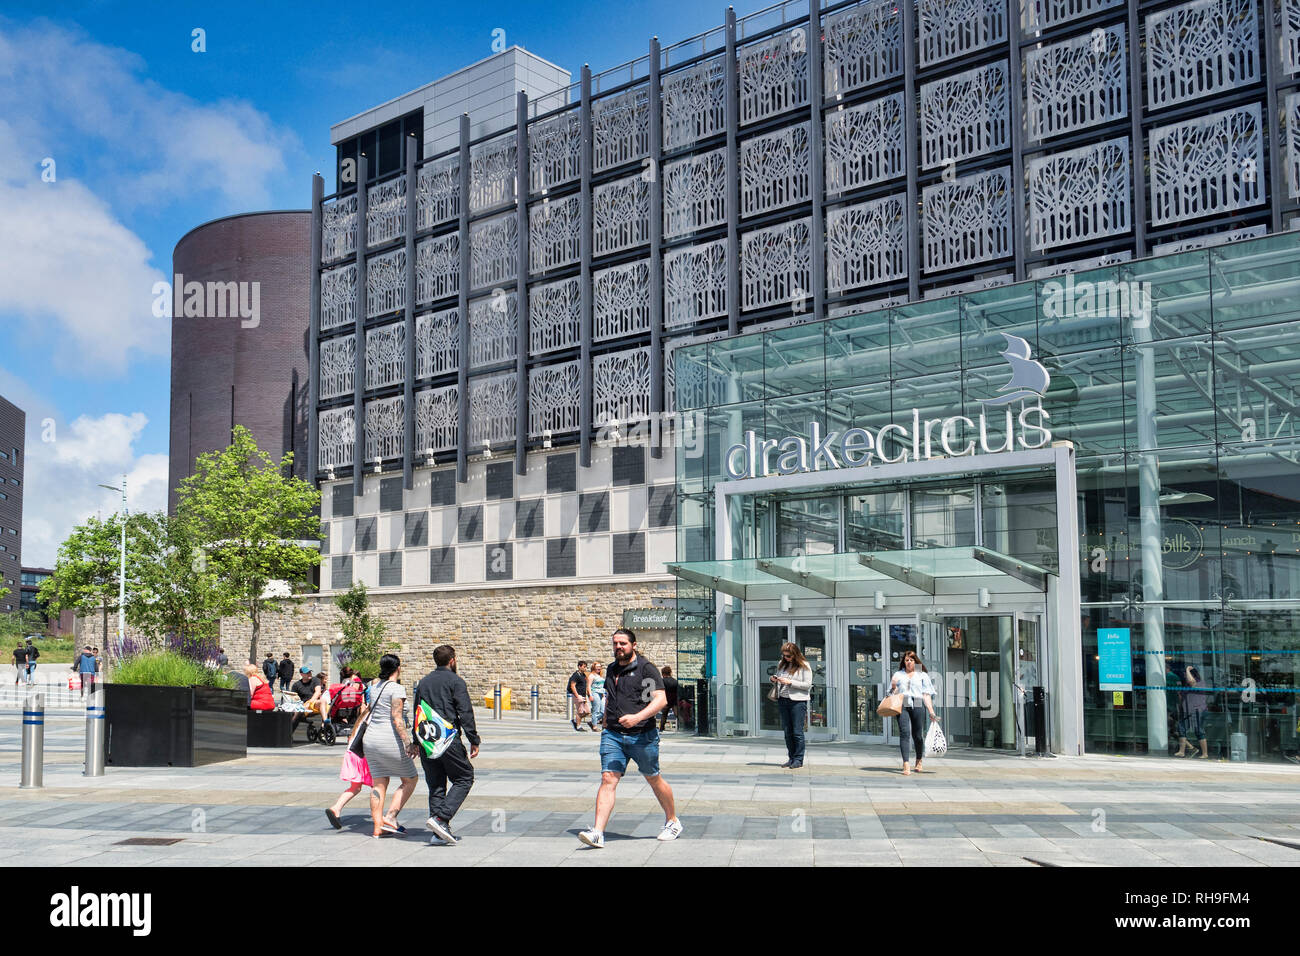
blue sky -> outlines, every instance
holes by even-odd
[[[166,507],[170,322],[151,313],[153,282],[169,277],[173,245],[192,227],[217,217],[262,209],[307,208],[312,171],[321,170],[332,190],[330,125],[491,54],[493,31],[576,74],[586,61],[596,72],[644,55],[653,34],[666,45],[720,25],[726,10],[677,0],[653,3],[294,3],[237,1],[221,3],[49,2],[36,12],[0,2],[0,299],[5,348],[0,354],[0,394],[28,412],[23,564],[49,566],[66,531],[93,512],[116,510],[115,497],[95,486],[128,473],[133,510]],[[206,52],[191,50],[193,29],[205,30]]]

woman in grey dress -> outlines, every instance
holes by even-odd
[[[364,736],[365,754],[373,781],[370,800],[374,828],[373,836],[377,838],[386,833],[401,833],[405,830],[397,824],[397,816],[414,791],[417,783],[417,774],[412,758],[417,748],[404,720],[404,703],[408,695],[400,684],[401,662],[397,655],[387,654],[380,659],[379,679],[372,689],[370,710],[373,714]],[[394,795],[387,814],[382,813],[389,780],[393,775],[401,778],[401,784]]]

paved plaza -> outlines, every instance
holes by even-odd
[[[83,720],[68,711],[47,714],[44,790],[19,790],[19,713],[0,709],[0,847],[8,865],[145,866],[461,865],[516,866],[702,865],[1249,866],[1300,865],[1300,768],[1100,756],[1039,759],[960,751],[929,761],[922,776],[901,777],[895,749],[811,743],[804,770],[780,770],[785,753],[779,740],[705,739],[668,733],[662,743],[662,770],[674,791],[685,832],[675,844],[655,841],[663,817],[642,778],[625,777],[603,851],[583,847],[576,834],[590,824],[598,779],[598,734],[573,732],[566,722],[510,714],[499,723],[478,711],[484,742],[473,793],[453,824],[462,841],[458,847],[430,846],[423,828],[427,795],[423,779],[401,819],[411,832],[374,841],[364,793],[344,812],[344,831],[332,830],[322,811],[343,787],[338,777],[343,746],[302,745],[289,750],[255,749],[244,759],[193,769],[108,769],[101,779],[82,776]],[[128,843],[141,838],[171,841],[165,845]]]

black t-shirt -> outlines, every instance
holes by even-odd
[[[569,693],[575,693],[580,698],[585,698],[587,695],[587,676],[580,671],[575,671],[571,676],[569,680]]]
[[[26,653],[24,649],[20,647],[15,649],[13,652],[14,661],[16,666],[21,666],[26,664]]]
[[[295,668],[292,661],[288,659],[283,659],[276,665],[279,678],[286,679],[292,677]]]
[[[27,662],[34,662],[40,655],[39,650],[33,645],[27,645],[25,648],[25,654]]]
[[[606,699],[605,726],[609,729],[628,734],[640,733],[655,726],[655,714],[630,728],[619,725],[619,717],[638,713],[649,704],[655,691],[665,690],[664,679],[657,667],[647,660],[637,655],[626,668],[615,662],[609,664],[606,674]]]
[[[667,702],[670,707],[675,705],[678,700],[678,681],[674,678],[670,676],[663,679],[667,698]]]
[[[301,679],[293,683],[291,690],[299,695],[300,699],[304,702],[309,701],[314,695],[317,688],[322,686],[322,680],[318,677],[314,677],[305,682]]]

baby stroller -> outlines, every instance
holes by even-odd
[[[364,685],[354,679],[330,686],[330,705],[328,711],[328,720],[317,727],[314,722],[308,721],[307,736],[309,742],[318,742],[332,747],[340,732],[347,737],[355,723],[364,699]]]

